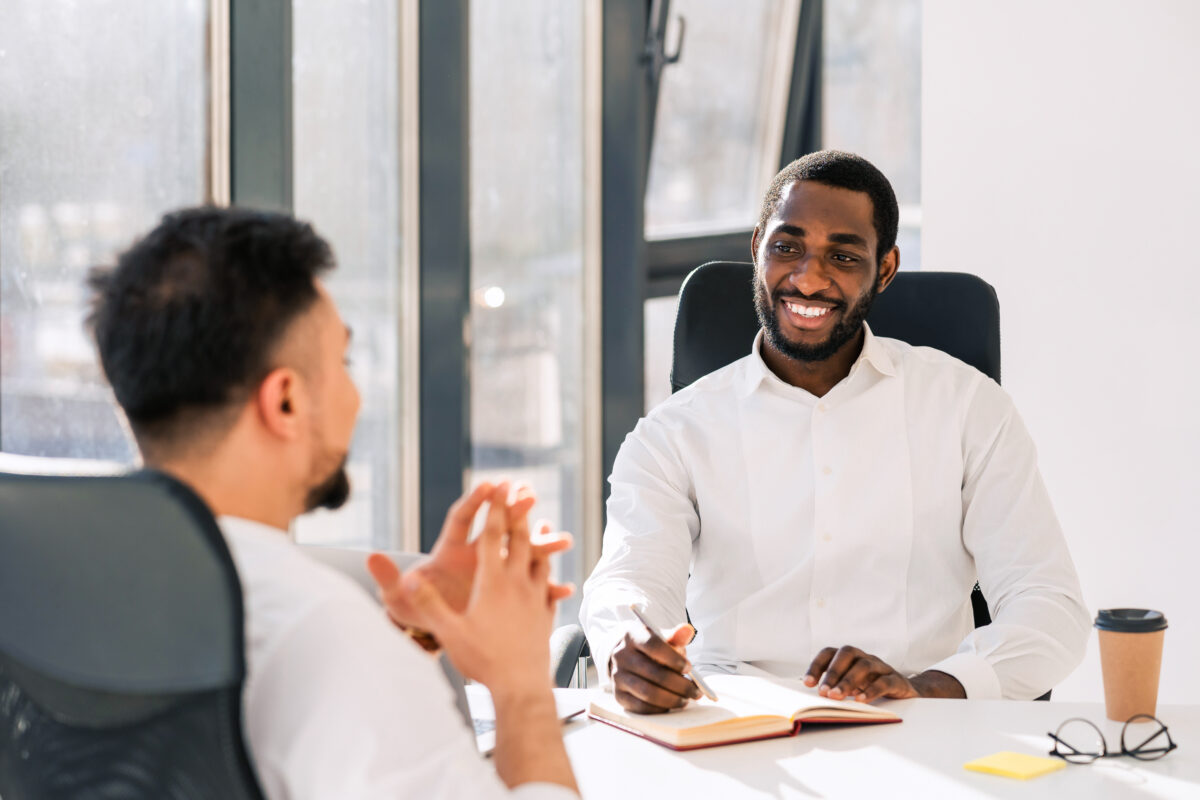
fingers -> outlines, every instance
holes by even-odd
[[[821,650],[813,660],[803,680],[806,685],[811,687],[816,686],[822,675],[825,673],[837,652],[835,648],[827,647]]]
[[[531,547],[528,514],[534,502],[533,496],[527,487],[522,487],[518,490],[516,502],[508,509],[509,538],[508,543],[508,561],[513,570],[528,570],[530,561]],[[544,573],[548,577],[549,568],[547,561],[543,560],[538,563],[545,566]]]
[[[891,672],[878,678],[853,698],[861,702],[869,703],[884,697],[893,697],[898,698],[915,696],[915,692],[910,681],[897,673]]]
[[[493,488],[487,499],[489,506],[483,528],[476,542],[479,552],[480,562],[494,569],[502,565],[502,554],[508,530],[508,514],[507,499],[509,487],[505,481]]]
[[[417,573],[409,572],[402,579],[403,590],[409,602],[429,623],[438,637],[444,641],[453,637],[461,624],[461,617],[453,611],[429,581]]]
[[[628,637],[613,653],[613,669],[614,693],[624,708],[641,713],[658,713],[685,705],[689,699],[700,696],[698,688],[678,671],[658,663],[639,650],[635,641]]]
[[[571,534],[566,532],[548,533],[549,526],[546,526],[546,530],[531,538],[532,559],[546,558],[556,553],[565,551],[573,547],[573,538]]]
[[[854,663],[865,654],[857,648],[850,646],[844,646],[837,650],[829,664],[818,688],[821,696],[832,696],[831,690],[839,683]]]
[[[829,692],[829,696],[834,699],[853,698],[863,695],[866,689],[878,680],[883,672],[890,672],[890,668],[883,662],[873,657],[867,656],[855,660]]]
[[[561,584],[550,582],[548,586],[548,599],[552,602],[557,602],[572,596],[575,592],[576,586],[572,583]]]
[[[484,482],[476,486],[473,490],[456,501],[450,508],[445,519],[439,541],[443,539],[452,544],[466,544],[475,516],[481,506],[493,492],[495,487],[490,483]]]
[[[690,664],[684,655],[668,643],[652,636],[644,630],[640,630],[635,633],[627,633],[622,643],[622,651],[639,652],[647,658],[672,671],[681,674],[690,668]]]

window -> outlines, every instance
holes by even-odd
[[[0,445],[6,451],[38,455],[132,460],[135,453],[98,366],[93,344],[83,325],[88,297],[84,279],[90,266],[112,262],[116,253],[155,224],[163,212],[204,201],[207,149],[206,0],[108,2],[5,0],[0,35]]]
[[[666,67],[662,74],[646,195],[645,224],[647,238],[658,239],[752,229],[763,190],[778,170],[800,5],[799,0],[748,0],[737,5],[736,18],[725,0],[677,0],[670,5],[672,17],[681,16],[686,25],[680,62]],[[676,23],[668,22],[668,40],[675,35]]]
[[[583,297],[583,11],[580,4],[546,0],[512,3],[505,0],[473,0],[470,10],[470,209],[471,223],[470,390],[471,468],[474,481],[504,476],[529,483],[540,497],[534,513],[569,531],[583,531],[582,502]],[[582,582],[582,542],[562,558],[560,579]],[[577,614],[578,597],[560,611],[564,620]]]
[[[347,468],[354,488],[349,503],[337,512],[317,511],[296,520],[296,537],[303,542],[383,548],[400,547],[400,365],[399,360],[400,236],[399,21],[395,2],[376,0],[348,4],[293,0],[293,143],[294,209],[297,216],[308,220],[331,243],[339,264],[326,281],[343,317],[352,330],[351,371],[363,400]]]
[[[891,181],[900,205],[900,228],[898,238],[902,268],[920,268],[921,137],[921,0],[824,0],[823,146],[856,152],[874,163]]]

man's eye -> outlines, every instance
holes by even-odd
[[[838,263],[848,264],[856,262],[858,260],[856,257],[841,253],[837,253],[832,256],[833,260],[840,262]]]
[[[778,252],[793,252],[794,248],[792,248],[789,244],[785,243],[776,243],[773,248]]]

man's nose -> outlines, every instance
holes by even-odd
[[[788,280],[795,289],[806,296],[814,295],[830,287],[831,281],[824,267],[818,258],[811,254],[807,254],[797,262],[789,276]]]

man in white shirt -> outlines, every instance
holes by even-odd
[[[481,759],[436,660],[394,626],[374,601],[348,578],[306,557],[287,535],[292,519],[311,508],[340,506],[350,492],[344,466],[360,402],[345,357],[351,335],[318,277],[334,266],[330,248],[309,226],[284,215],[231,209],[200,208],[172,213],[107,271],[95,273],[92,323],[103,367],[149,466],[172,474],[190,485],[214,511],[234,557],[244,594],[247,676],[243,694],[244,730],[259,782],[270,800],[311,798],[490,797],[575,798],[575,782],[563,746],[549,676],[548,640],[556,602],[570,590],[549,582],[548,553],[563,546],[564,540],[534,545],[527,526],[532,495],[505,485],[481,485],[452,508],[432,560],[400,577],[389,564],[373,564],[377,572],[388,573],[396,607],[438,638],[459,670],[489,686],[496,706],[495,769]],[[472,521],[486,502],[486,519],[476,543],[466,541]]]
[[[1037,698],[1069,673],[1081,660],[1089,626],[1075,571],[1040,476],[1032,443],[1009,398],[994,381],[945,353],[874,336],[864,321],[876,293],[885,290],[898,269],[896,198],[886,178],[868,162],[851,154],[823,150],[791,163],[771,183],[752,239],[757,309],[763,326],[749,355],[683,389],[649,413],[626,439],[614,463],[602,558],[585,586],[581,617],[601,674],[625,708],[648,713],[678,707],[699,693],[681,674],[689,658],[700,669],[801,678],[828,697],[868,702],[880,697]],[[631,620],[631,603],[639,603],[667,633],[673,648],[657,643]],[[974,630],[969,595],[977,577],[992,610],[993,624]]]

